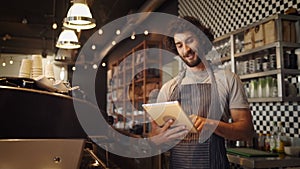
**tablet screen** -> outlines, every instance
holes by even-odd
[[[143,107],[150,116],[157,124],[161,126],[164,125],[165,122],[171,119],[175,120],[173,125],[182,124],[186,125],[187,128],[192,132],[197,132],[193,125],[193,124],[190,119],[183,110],[180,105],[178,101],[172,101],[170,102],[164,102],[156,103],[144,104],[142,105]]]

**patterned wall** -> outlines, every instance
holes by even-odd
[[[210,27],[214,32],[216,37],[218,37],[245,26],[258,21],[273,14],[278,13],[284,13],[284,11],[290,7],[300,9],[300,0],[259,0],[261,1],[253,0],[231,0],[233,1],[225,0],[222,1],[218,0],[179,0],[179,15],[183,16],[187,15],[194,16],[200,19],[205,25]]]
[[[253,0],[234,0],[230,1],[226,0],[222,1],[212,0],[179,0],[179,15],[183,16],[187,15],[196,17],[202,20],[204,24],[212,29],[216,37],[218,37],[262,19],[276,13],[282,13],[290,7],[297,8],[300,13],[300,0],[259,0],[261,1]],[[280,121],[282,122],[287,135],[293,137],[299,137],[300,135],[299,129],[300,117],[300,102],[269,102],[267,103],[252,103],[250,104],[253,116],[254,123],[256,131],[265,133],[271,130],[272,121]]]
[[[299,125],[300,119],[300,103],[298,102],[269,102],[265,103],[253,103],[250,105],[252,110],[254,125],[257,132],[265,133],[270,132],[272,128],[271,127],[273,122],[282,122],[286,135],[292,137],[299,137],[300,133]]]

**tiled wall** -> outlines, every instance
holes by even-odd
[[[226,0],[222,1],[214,0],[179,0],[179,15],[182,16],[188,15],[197,17],[207,26],[211,28],[217,37],[228,33],[239,28],[243,27],[276,13],[283,13],[290,7],[300,9],[300,0],[243,0],[232,0],[230,1]]]
[[[283,13],[290,7],[297,8],[300,13],[300,0],[263,0],[259,1],[253,0],[235,0],[231,1],[201,0],[179,0],[179,15],[183,16],[187,15],[194,16],[202,20],[204,24],[212,29],[216,37],[218,37],[245,26],[276,13]],[[270,102],[266,103],[251,103],[251,108],[256,131],[265,133],[271,130],[272,121],[280,121],[282,122],[287,135],[293,137],[299,137],[300,133],[299,131],[300,115],[300,102]]]
[[[272,128],[273,122],[282,122],[285,131],[287,136],[294,137],[299,137],[300,133],[299,125],[300,119],[300,103],[298,102],[268,102],[266,103],[253,103],[251,104],[251,108],[253,116],[254,125],[257,132],[265,133],[270,132]]]

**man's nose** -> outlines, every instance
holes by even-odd
[[[187,54],[191,49],[188,45],[184,44],[184,49],[183,47],[184,51],[184,54]]]

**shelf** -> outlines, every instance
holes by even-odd
[[[114,91],[119,89],[123,89],[123,86],[122,85],[118,85],[118,87],[113,87],[111,88],[113,92]]]
[[[147,78],[146,81],[148,83],[156,83],[161,81],[161,78],[159,77],[149,77],[151,78]]]
[[[135,103],[137,101],[143,101],[145,99],[142,97],[138,97],[134,98]]]
[[[144,82],[144,79],[142,78],[138,78],[140,79],[136,79],[135,82],[134,80],[135,84],[142,83]]]
[[[151,53],[146,52],[145,48],[146,49],[150,46],[154,46],[157,48],[162,48],[161,40],[157,40],[153,41],[149,40],[144,40],[127,53],[116,59],[116,61],[109,66],[113,73],[118,72],[115,77],[115,86],[110,88],[111,93],[114,93],[114,100],[107,100],[112,103],[107,105],[107,110],[114,111],[120,109],[123,116],[130,119],[134,121],[144,121],[148,115],[145,113],[138,113],[135,111],[143,111],[142,104],[147,102],[149,98],[149,93],[152,88],[147,87],[149,83],[154,83],[158,84],[157,87],[160,87],[162,79],[162,73],[155,70],[148,69],[153,66],[157,69],[161,70],[161,65],[162,59],[161,52],[155,53],[155,57],[149,57]],[[143,124],[143,134],[147,133],[146,128],[146,124]],[[153,77],[157,75],[160,77]],[[124,59],[126,63],[124,65]]]
[[[222,63],[227,61],[231,60],[231,57],[229,56],[225,56],[227,57],[221,57],[220,59]]]
[[[274,102],[289,101],[300,101],[300,96],[296,97],[277,97],[261,98],[248,98],[248,101],[251,102]]]
[[[144,66],[144,62],[138,62],[140,63],[135,63],[135,70],[136,68],[137,67],[143,67]]]
[[[289,101],[293,102],[296,101],[300,101],[300,96],[295,96],[297,97],[283,97],[284,102],[285,101]]]
[[[283,47],[287,47],[296,48],[300,48],[300,43],[296,43],[286,42],[281,42]]]
[[[268,61],[269,58],[273,68],[277,67],[277,69],[260,72],[251,73],[239,75],[240,79],[244,82],[245,87],[251,89],[248,81],[270,76],[276,80],[279,97],[261,98],[248,98],[249,102],[271,102],[294,101],[300,101],[300,93],[299,89],[296,97],[289,97],[285,96],[289,91],[286,85],[286,81],[294,85],[297,83],[300,76],[300,70],[296,69],[288,69],[283,67],[290,62],[289,60],[290,56],[287,56],[288,52],[300,47],[300,16],[277,14],[268,17],[225,35],[216,39],[214,43],[217,49],[222,48],[229,43],[230,52],[226,51],[231,55],[220,59],[222,63],[231,61],[231,70],[239,72],[243,72],[247,70],[236,63],[247,63],[247,61],[251,61],[252,70],[253,70],[253,66],[257,66],[256,62],[258,58],[264,58],[263,62]],[[243,51],[241,52],[234,53],[237,51]],[[276,61],[273,61],[275,57]],[[255,63],[252,63],[253,59]],[[256,47],[258,45],[262,46]]]
[[[300,75],[300,70],[296,69],[283,69],[283,73],[287,75]]]
[[[271,97],[267,98],[248,98],[248,101],[251,102],[278,102],[282,101],[282,98],[280,97]]]
[[[274,42],[276,43],[271,43],[264,46],[262,46],[251,49],[245,51],[243,52],[237,53],[233,56],[236,58],[248,55],[255,53],[260,52],[264,50],[271,49],[269,48],[274,48],[279,45],[279,42]]]
[[[245,75],[239,75],[241,80],[255,78],[267,76],[274,75],[281,73],[281,70],[279,69],[275,69],[277,70],[273,70],[262,72],[253,73]]]
[[[284,20],[299,21],[300,19],[299,19],[300,17],[299,16],[291,15],[280,14],[277,14],[273,15],[267,18],[261,20],[261,21],[253,23],[250,25],[246,27],[244,27],[235,31],[234,31],[229,34],[238,34],[243,32],[250,28],[252,28],[267,22],[273,20],[277,20],[279,19]],[[222,38],[224,39],[225,38],[229,36],[230,35],[224,35]]]
[[[141,118],[145,115],[143,114],[126,114],[126,117],[133,117],[131,116],[136,117],[137,117]]]
[[[283,42],[272,42],[274,43],[267,44],[263,46],[258,47],[251,49],[248,50],[243,52],[237,53],[233,56],[236,58],[241,57],[248,55],[250,55],[256,53],[261,52],[268,49],[282,46],[282,47],[299,48],[300,48],[300,43]]]
[[[300,75],[300,70],[296,69],[275,69],[277,70],[273,70],[262,72],[253,73],[245,75],[239,75],[240,79],[245,80],[243,79],[248,79],[261,77],[274,75],[278,74],[283,73],[287,75]]]

